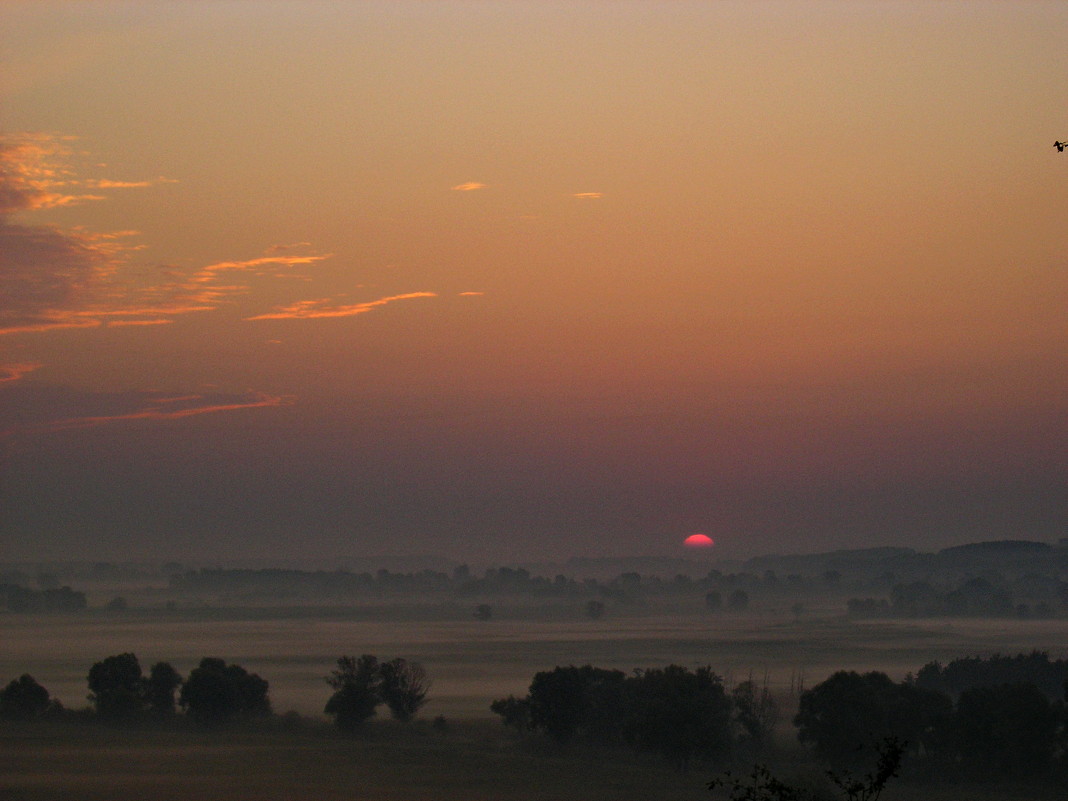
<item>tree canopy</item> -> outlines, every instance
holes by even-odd
[[[203,658],[182,686],[179,703],[195,721],[206,726],[218,726],[235,719],[270,715],[271,707],[268,693],[269,683],[256,674],[249,673],[242,667],[217,658]]]

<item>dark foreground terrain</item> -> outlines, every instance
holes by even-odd
[[[0,728],[0,798],[9,801],[292,801],[299,799],[359,799],[419,801],[505,801],[608,801],[680,801],[724,799],[705,790],[705,784],[724,766],[696,765],[686,772],[676,771],[657,758],[636,758],[630,753],[575,748],[562,753],[543,741],[515,736],[492,721],[453,722],[446,732],[424,725],[373,724],[363,735],[347,738],[320,724],[211,732],[179,727],[172,729],[116,729],[85,722],[4,723]],[[921,784],[898,778],[885,790],[883,801],[948,801],[952,799],[1000,800],[1062,798],[1055,788],[968,784]],[[818,784],[821,775],[796,752],[783,750],[771,762],[777,774],[792,780]]]

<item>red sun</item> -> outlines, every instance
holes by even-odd
[[[696,533],[687,537],[684,541],[684,545],[688,548],[700,549],[703,548],[711,548],[714,544],[714,540],[705,534]]]

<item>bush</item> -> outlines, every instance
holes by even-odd
[[[269,686],[267,681],[235,664],[227,665],[224,660],[215,658],[204,658],[182,686],[179,702],[193,720],[202,725],[213,727],[221,725],[237,718],[248,718],[269,715],[271,710],[268,694]]]
[[[856,768],[861,750],[871,751],[877,744],[890,738],[908,742],[917,750],[935,752],[941,749],[952,706],[947,695],[904,683],[894,683],[885,673],[871,672],[862,675],[855,672],[840,671],[801,695],[799,711],[794,720],[800,741],[814,744],[817,755],[836,768]]]
[[[1019,683],[988,687],[977,687],[964,691],[958,700],[954,724],[955,744],[964,770],[971,775],[982,777],[1008,777],[1023,778],[1042,774],[1049,769],[1055,749],[1058,724],[1056,712],[1044,694],[1034,684]]]
[[[536,674],[526,697],[519,700],[513,696],[493,702],[490,709],[503,717],[505,725],[542,732],[562,745],[582,736],[593,742],[608,744],[628,744],[637,749],[659,753],[683,767],[695,756],[714,756],[726,753],[732,744],[731,700],[725,692],[720,678],[707,667],[692,671],[676,665],[637,672],[629,677],[620,671],[600,669],[586,665],[562,667]]]
[[[17,679],[11,681],[0,693],[0,717],[13,720],[25,720],[44,715],[50,706],[49,692],[28,674],[24,674]]]
[[[337,667],[326,680],[335,691],[328,701],[324,709],[324,713],[334,718],[337,726],[344,731],[354,731],[375,715],[377,706],[382,703],[379,688],[381,678],[378,660],[375,656],[367,654],[357,659],[350,656],[342,656],[337,661]]]
[[[141,667],[137,658],[133,653],[124,653],[118,655],[110,656],[92,666],[88,675],[89,699],[100,717],[114,721],[130,719],[137,716],[142,710],[144,705],[144,681]]]

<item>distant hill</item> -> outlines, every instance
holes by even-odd
[[[938,552],[940,556],[999,555],[1031,555],[1042,552],[1048,552],[1053,550],[1053,546],[1043,542],[1020,540],[999,540],[965,544],[944,549]]]
[[[767,570],[791,573],[810,574],[827,570],[876,565],[891,566],[896,563],[912,561],[915,557],[920,556],[913,548],[885,546],[859,549],[848,549],[808,554],[764,555],[747,560],[744,565],[744,569],[750,572],[761,573]]]

